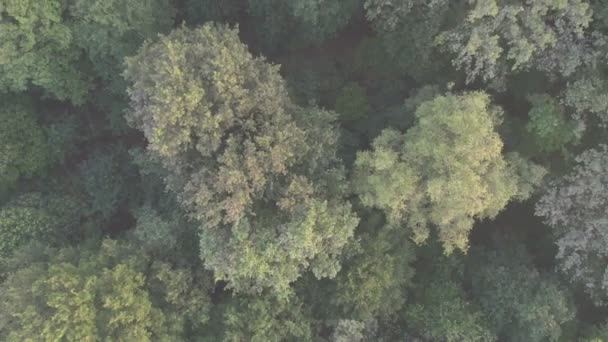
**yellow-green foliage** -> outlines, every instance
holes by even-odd
[[[354,184],[362,202],[366,205],[383,209],[391,222],[405,222],[412,231],[415,242],[423,243],[429,235],[431,227],[436,227],[446,252],[451,253],[454,248],[466,251],[468,246],[468,234],[472,227],[475,219],[496,216],[514,196],[520,195],[518,169],[510,166],[502,155],[502,142],[495,129],[500,122],[500,110],[490,104],[489,96],[480,92],[439,96],[420,105],[416,111],[417,124],[404,134],[387,128],[374,142],[372,151],[360,152],[357,157]]]
[[[226,26],[208,24],[196,29],[181,28],[144,45],[137,55],[128,59],[125,75],[130,82],[131,109],[127,117],[133,127],[142,130],[148,140],[149,153],[159,159],[168,173],[166,184],[177,194],[182,206],[201,226],[201,256],[207,268],[214,270],[216,279],[227,280],[234,290],[258,292],[267,287],[272,287],[285,295],[290,283],[296,280],[304,270],[310,269],[319,277],[333,277],[340,268],[338,260],[343,246],[351,239],[358,220],[351,211],[350,204],[342,199],[345,183],[343,170],[335,155],[337,139],[335,114],[315,108],[300,109],[291,103],[277,67],[251,55],[240,41],[237,31]]]
[[[197,273],[174,268],[155,261],[150,269],[150,260],[134,246],[112,240],[105,240],[99,249],[80,250],[72,248],[58,249],[44,249],[35,253],[39,257],[30,257],[31,261],[9,275],[0,287],[0,308],[4,314],[0,316],[0,338],[4,341],[162,341],[181,339],[186,319],[194,319],[199,324],[205,323],[209,302],[205,287],[209,284],[203,279],[194,279],[193,275]],[[151,292],[152,283],[155,291]],[[189,303],[186,298],[193,299]]]

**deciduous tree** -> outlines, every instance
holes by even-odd
[[[603,145],[597,148],[585,151],[576,158],[577,164],[566,176],[550,185],[543,196],[536,205],[536,214],[544,218],[545,222],[553,229],[558,247],[558,253],[556,257],[559,262],[559,268],[568,275],[571,281],[582,284],[590,295],[598,302],[606,302],[608,294],[608,278],[607,257],[608,233],[606,229],[608,204],[608,198],[605,189],[608,184],[608,152],[607,147]]]
[[[285,292],[289,283],[297,279],[301,271],[311,268],[318,277],[334,276],[339,269],[339,257],[342,247],[351,239],[357,220],[350,210],[350,204],[342,199],[345,183],[341,165],[335,156],[337,135],[334,124],[335,114],[314,108],[302,109],[291,104],[277,69],[262,58],[254,58],[240,41],[236,29],[208,24],[193,30],[182,28],[160,38],[159,42],[147,42],[135,57],[129,59],[125,75],[130,82],[131,109],[127,118],[134,127],[143,131],[149,143],[148,150],[159,159],[168,173],[166,183],[177,195],[182,205],[201,225],[201,255],[207,267],[215,271],[215,278],[229,281],[229,286],[237,290],[260,291],[268,286]]]
[[[24,193],[13,199],[0,208],[0,256],[10,255],[16,248],[33,241],[43,241],[49,244],[60,244],[70,240],[71,235],[78,235],[77,229],[81,207],[76,199],[68,196],[54,195],[44,195],[40,193]]]
[[[82,53],[74,43],[74,37],[69,22],[64,19],[68,6],[68,1],[64,0],[3,0],[0,4],[0,88],[3,92],[9,91],[20,92],[27,90],[32,85],[42,88],[46,93],[61,100],[68,100],[76,104],[81,104],[86,100],[88,90],[92,87],[90,76],[83,72]]]
[[[535,137],[536,144],[541,151],[550,152],[557,151],[576,140],[578,132],[576,122],[567,118],[563,107],[553,98],[545,94],[528,97],[532,106],[529,112],[529,121],[525,128]]]
[[[592,13],[587,2],[579,0],[550,1],[552,0],[528,1],[477,0],[469,2],[469,7],[465,17],[451,29],[443,34],[437,39],[456,55],[453,63],[465,71],[469,82],[479,78],[496,83],[501,83],[507,74],[515,70],[524,70],[531,67],[567,76],[573,74],[576,69],[585,63],[590,54],[587,29],[592,19]]]
[[[73,341],[94,340],[132,341],[183,340],[186,323],[204,323],[208,318],[207,312],[211,303],[207,295],[208,278],[195,278],[196,273],[157,261],[153,263],[136,246],[113,240],[105,240],[99,248],[74,248],[54,249],[35,247],[39,250],[27,261],[16,261],[21,267],[9,273],[8,278],[0,286],[0,307],[2,311],[0,318],[0,337],[7,341],[42,340],[46,341],[59,340]]]
[[[13,185],[20,177],[27,177],[32,176],[45,169],[50,160],[50,151],[47,145],[47,136],[44,129],[38,122],[34,113],[33,106],[25,99],[21,99],[17,101],[11,101],[3,97],[4,102],[0,114],[0,188]]]
[[[468,235],[476,218],[495,217],[511,199],[525,197],[530,191],[529,185],[538,182],[544,173],[540,168],[523,163],[509,163],[502,155],[502,142],[495,129],[500,122],[500,109],[491,105],[488,95],[477,92],[458,95],[439,96],[420,105],[416,111],[417,123],[404,134],[391,129],[386,130],[373,142],[373,151],[359,152],[355,166],[354,186],[364,205],[383,209],[391,222],[400,223],[404,221],[413,233],[414,242],[423,243],[429,235],[431,227],[436,227],[446,252],[450,253],[454,248],[466,251],[468,244]],[[523,170],[532,177],[524,182],[519,175]]]
[[[572,319],[575,313],[569,302],[567,294],[559,285],[555,278],[548,274],[542,273],[535,269],[527,252],[519,245],[507,245],[498,246],[491,250],[476,250],[470,254],[471,264],[469,265],[472,281],[472,289],[473,297],[478,302],[496,335],[507,341],[557,341],[561,335],[561,328],[562,324]]]

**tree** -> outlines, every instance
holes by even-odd
[[[91,260],[83,261],[80,265],[62,261],[60,256],[56,262],[34,264],[15,273],[3,284],[3,311],[9,313],[2,332],[5,340],[12,341],[21,341],[30,339],[57,340],[64,339],[70,341],[85,340],[95,340],[99,338],[106,338],[114,340],[133,339],[147,341],[162,328],[162,316],[158,309],[153,309],[146,293],[143,289],[144,281],[143,275],[125,264],[119,264],[109,268],[98,270],[91,268]],[[33,285],[25,287],[21,285],[29,283]]]
[[[137,178],[134,167],[130,162],[123,146],[119,145],[109,145],[108,147],[92,151],[85,160],[78,165],[83,189],[87,196],[88,201],[88,213],[94,215],[99,215],[103,221],[107,221],[133,201],[138,198]]]
[[[606,227],[608,200],[605,189],[608,183],[606,172],[608,168],[608,150],[606,146],[602,145],[597,148],[588,150],[580,154],[576,159],[577,165],[566,175],[560,180],[553,182],[536,204],[536,215],[544,218],[545,223],[553,229],[558,249],[557,258],[560,270],[566,274],[572,282],[582,284],[595,301],[605,303],[608,293],[606,248],[608,241]]]
[[[37,122],[32,105],[25,99],[21,99],[16,101],[5,101],[0,112],[0,188],[13,185],[20,177],[30,177],[45,169],[49,162],[49,156],[50,152],[47,145],[47,137],[44,128]]]
[[[432,341],[445,341],[449,342],[462,341],[472,342],[477,341],[495,341],[496,337],[489,328],[482,313],[477,306],[468,299],[462,286],[463,268],[462,259],[457,257],[448,259],[441,255],[440,249],[435,244],[425,247],[421,254],[421,259],[425,271],[417,274],[412,298],[412,302],[404,308],[404,315],[405,323],[409,331],[416,335]]]
[[[64,0],[26,0],[24,1],[3,1],[0,5],[0,13],[3,19],[0,25],[0,88],[2,92],[21,92],[26,90],[30,84],[41,88],[48,94],[61,100],[69,100],[75,104],[83,104],[91,85],[89,76],[78,67],[81,63],[82,54],[75,44],[69,24],[62,19],[69,3]]]
[[[356,125],[357,123],[362,122],[367,118],[369,110],[369,106],[365,89],[360,86],[356,83],[352,82],[343,87],[336,100],[334,108],[335,110],[340,116],[341,121],[348,126]]]
[[[99,248],[73,248],[53,249],[34,246],[38,250],[36,254],[28,250],[23,252],[34,254],[29,261],[17,260],[19,268],[9,273],[8,279],[2,283],[0,293],[2,313],[0,317],[0,337],[7,341],[41,340],[48,341],[62,340],[71,341],[94,340],[132,341],[182,340],[185,323],[189,320],[198,320],[200,325],[206,321],[210,302],[206,292],[209,281],[192,276],[196,273],[158,262],[153,263],[149,269],[150,259],[133,245],[106,239]]]
[[[606,92],[608,85],[604,80],[604,76],[601,70],[593,69],[588,69],[587,74],[592,73],[588,75],[583,74],[578,78],[568,83],[563,93],[563,102],[575,110],[575,118],[579,122],[584,124],[586,114],[593,114],[599,119],[602,126],[608,123],[608,98]]]
[[[364,333],[365,325],[363,322],[352,320],[340,320],[334,331],[332,338],[332,342],[359,342],[364,341],[365,336]]]
[[[131,110],[126,118],[134,127],[143,131],[149,143],[149,153],[159,159],[167,173],[166,184],[176,193],[183,208],[200,223],[201,255],[207,268],[214,270],[217,280],[227,280],[234,290],[260,291],[268,286],[285,293],[289,283],[297,279],[301,271],[310,268],[319,277],[334,276],[339,269],[340,250],[351,238],[358,220],[343,197],[345,181],[340,161],[335,156],[337,135],[334,114],[314,108],[302,109],[291,104],[277,69],[260,58],[254,58],[240,41],[236,29],[208,24],[196,29],[180,28],[154,42],[147,42],[135,57],[129,58],[125,76],[130,82]]]
[[[490,98],[485,93],[476,92],[457,95],[439,96],[420,105],[416,111],[417,124],[403,134],[388,128],[373,142],[373,150],[358,153],[355,165],[354,188],[364,205],[384,210],[390,222],[397,223],[405,222],[413,234],[414,242],[423,243],[429,235],[431,225],[437,228],[446,253],[451,253],[455,248],[466,251],[468,246],[468,234],[476,218],[495,217],[511,199],[523,199],[530,193],[530,185],[537,184],[545,173],[539,168],[522,162],[510,163],[501,154],[502,142],[495,130],[500,121],[500,110],[490,104]],[[525,181],[518,176],[523,172],[533,176]]]
[[[604,322],[592,327],[583,332],[584,337],[579,340],[582,342],[601,342],[608,339],[608,323]]]
[[[135,237],[139,240],[144,248],[149,251],[173,251],[177,245],[178,242],[175,234],[178,230],[181,222],[177,219],[171,220],[166,220],[154,209],[148,203],[135,211],[135,215],[137,220],[134,233]]]
[[[380,30],[379,34],[392,61],[398,66],[400,73],[410,76],[419,83],[430,83],[429,79],[441,83],[451,81],[446,72],[450,67],[449,56],[439,51],[435,39],[440,33],[446,19],[454,13],[445,0],[433,0],[414,7],[409,14],[399,21],[398,25],[389,30]]]
[[[55,195],[44,195],[40,193],[23,193],[0,208],[0,256],[9,256],[16,248],[33,241],[45,242],[50,245],[64,243],[70,239],[72,235],[79,235],[76,226],[79,222],[80,206],[76,199],[67,196]]]
[[[450,65],[448,56],[439,52],[435,41],[445,24],[447,18],[459,16],[458,11],[453,10],[454,5],[447,1],[441,0],[422,1],[418,0],[366,0],[364,4],[368,21],[370,21],[382,42],[390,60],[397,68],[399,74],[404,74],[413,78],[419,83],[444,82],[450,81],[445,71]]]
[[[541,151],[552,152],[557,151],[564,147],[569,143],[573,142],[577,139],[576,135],[577,131],[575,122],[567,118],[563,109],[555,99],[545,94],[540,95],[534,95],[529,97],[532,107],[529,112],[529,121],[525,128],[535,137],[536,144]]]
[[[486,81],[501,83],[506,75],[515,70],[524,70],[531,67],[567,76],[573,74],[576,69],[585,63],[591,52],[586,31],[592,20],[592,13],[587,2],[580,0],[548,1],[523,1],[477,0],[470,2],[468,12],[454,28],[445,32],[438,37],[440,43],[457,55],[452,63],[466,72],[468,82],[480,78]]]
[[[134,53],[136,49],[144,40],[170,28],[175,11],[169,0],[138,1],[62,0],[3,1],[0,7],[1,14],[4,19],[0,25],[0,91],[22,92],[33,86],[42,88],[46,94],[61,100],[67,100],[76,105],[82,105],[88,98],[88,92],[94,87],[93,80],[96,76],[120,84],[119,73],[124,57]]]
[[[395,315],[405,303],[407,290],[411,285],[414,270],[412,266],[415,258],[414,247],[399,228],[372,224],[368,231],[379,230],[374,234],[366,233],[359,236],[361,240],[361,250],[359,254],[344,264],[344,269],[340,272],[336,280],[337,286],[335,300],[337,304],[344,308],[345,313],[351,317],[363,321],[375,318],[390,318]]]
[[[133,55],[144,40],[153,37],[157,34],[168,31],[172,27],[175,9],[169,0],[136,1],[112,0],[76,0],[69,6],[69,13],[75,19],[72,28],[75,43],[86,52],[88,58],[92,63],[97,74],[103,79],[117,82],[121,81],[120,75],[124,57]],[[125,91],[121,87],[120,92]]]
[[[291,341],[310,341],[312,334],[310,320],[302,310],[302,305],[296,297],[292,297],[288,300],[284,299],[279,299],[272,295],[263,294],[255,296],[240,296],[232,299],[226,308],[223,316],[224,334],[223,341],[230,342],[237,342],[245,340],[256,342],[266,341],[270,342]]]
[[[533,265],[530,257],[522,246],[512,244],[504,246],[500,245],[492,249],[486,248],[481,248],[471,253],[469,265],[474,298],[478,302],[496,335],[507,341],[557,341],[561,335],[561,325],[574,318],[574,310],[569,304],[567,293],[563,291],[555,279],[550,275],[539,272]]]

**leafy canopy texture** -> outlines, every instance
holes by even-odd
[[[608,232],[606,228],[608,223],[608,195],[606,191],[608,184],[608,148],[602,144],[599,148],[585,151],[576,158],[577,164],[575,168],[561,180],[550,185],[543,197],[539,200],[536,206],[536,215],[544,217],[545,223],[552,227],[557,240],[558,252],[556,257],[559,262],[560,269],[567,274],[572,281],[582,284],[590,295],[599,303],[605,303],[608,298]]]
[[[470,302],[462,285],[463,271],[462,258],[456,255],[449,258],[441,254],[441,247],[433,243],[421,248],[421,261],[425,267],[425,271],[417,273],[412,302],[404,308],[403,312],[408,331],[429,341],[464,342],[483,342],[496,341],[496,336],[489,327],[479,307]]]
[[[47,146],[47,137],[43,127],[39,125],[33,111],[33,107],[24,101],[4,101],[0,110],[0,189],[4,186],[9,186],[16,182],[20,177],[30,177],[41,171],[48,165],[50,150]],[[7,100],[4,96],[1,100]]]
[[[170,0],[74,0],[70,6],[70,15],[75,18],[72,28],[75,42],[80,47],[86,51],[89,60],[93,63],[96,73],[104,79],[119,78],[124,57],[134,54],[145,38],[154,37],[157,33],[168,31],[173,23],[175,12]]]
[[[349,261],[337,277],[337,293],[335,297],[335,302],[344,308],[344,312],[360,320],[366,320],[381,317],[385,318],[393,316],[402,308],[406,301],[407,289],[411,284],[414,271],[412,265],[415,259],[415,253],[414,246],[408,240],[403,231],[394,227],[373,227],[379,230],[378,234],[372,236],[365,234],[361,236],[361,253]]]
[[[68,2],[64,0],[1,0],[0,8],[0,91],[24,91],[31,85],[41,87],[49,94],[61,100],[69,100],[78,104],[83,103],[90,85],[90,79],[75,66],[81,57],[81,53],[74,45],[72,32],[67,22],[63,21],[63,16],[68,6]]]
[[[438,41],[456,54],[454,65],[463,69],[466,73],[468,82],[480,78],[486,81],[500,82],[505,75],[514,70],[524,70],[530,67],[565,75],[570,75],[584,62],[588,54],[588,49],[585,31],[592,19],[592,13],[587,2],[580,0],[538,0],[534,1],[482,0],[472,0],[469,4],[466,16],[458,26],[438,36]]]
[[[498,246],[495,250],[476,250],[470,254],[471,264],[472,291],[490,325],[497,336],[501,336],[506,341],[556,341],[562,334],[560,326],[574,317],[574,310],[570,307],[566,293],[555,279],[547,274],[540,273],[534,266],[530,257],[521,245]]]
[[[294,295],[287,300],[278,299],[274,296],[266,294],[256,296],[241,296],[232,300],[226,308],[223,315],[224,335],[223,341],[228,342],[248,341],[257,342],[312,341],[312,332],[310,318],[305,315],[302,309],[303,305]]]
[[[236,29],[208,24],[196,29],[179,28],[155,42],[145,43],[137,55],[128,59],[125,75],[130,83],[131,110],[126,116],[132,126],[143,131],[149,143],[148,148],[150,155],[160,160],[167,172],[166,183],[177,195],[182,206],[200,223],[201,255],[207,267],[215,271],[216,278],[228,281],[229,286],[237,290],[259,291],[267,286],[284,291],[309,265],[317,277],[334,276],[339,269],[339,256],[342,248],[351,238],[358,220],[351,211],[350,204],[342,199],[345,183],[341,165],[335,156],[337,134],[334,126],[335,114],[314,108],[304,109],[295,107],[290,101],[277,67],[251,55],[240,41]]]
[[[32,86],[41,88],[47,95],[60,100],[65,100],[77,105],[83,105],[88,98],[88,92],[95,87],[93,80],[98,75],[104,80],[117,81],[124,56],[133,54],[144,39],[169,29],[173,21],[175,10],[169,0],[132,1],[116,0],[1,0],[0,8],[0,90],[18,92],[25,91]]]
[[[50,244],[58,243],[67,239],[70,234],[75,234],[75,226],[78,222],[81,208],[76,199],[67,196],[55,195],[44,195],[40,193],[24,193],[13,199],[0,208],[0,256],[9,255],[18,247],[31,241],[45,241]]]
[[[41,248],[37,246],[23,250],[21,255],[6,263],[10,269],[16,261],[18,269],[11,270],[5,282],[0,285],[0,338],[4,341],[134,341],[181,340],[185,320],[194,318],[203,324],[206,320],[210,302],[204,286],[209,283],[194,278],[195,272],[173,267],[157,260],[153,262],[135,246],[113,240],[104,240],[100,248],[90,249],[67,248],[61,249]]]
[[[455,249],[466,251],[468,246],[468,234],[472,227],[475,219],[496,216],[512,198],[523,198],[530,192],[525,182],[537,183],[543,174],[542,169],[528,165],[515,157],[518,162],[509,163],[501,154],[503,143],[494,128],[500,123],[500,110],[490,104],[489,96],[479,91],[460,95],[448,94],[423,103],[416,110],[417,124],[404,134],[391,129],[386,130],[374,141],[372,151],[358,152],[355,168],[354,187],[364,204],[384,210],[391,222],[403,222],[412,230],[414,242],[421,243],[427,239],[431,227],[436,227],[445,250],[449,254]],[[525,170],[532,178],[520,179],[519,174]]]
[[[532,106],[529,112],[529,121],[526,128],[534,137],[539,149],[543,151],[550,152],[557,151],[569,143],[574,142],[577,137],[576,134],[577,130],[576,123],[572,120],[568,120],[563,108],[559,104],[557,100],[545,94],[529,96],[529,100]]]

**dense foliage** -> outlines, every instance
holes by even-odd
[[[0,0],[0,341],[305,341],[350,342],[385,341],[507,341],[608,342],[608,68],[608,0]]]

